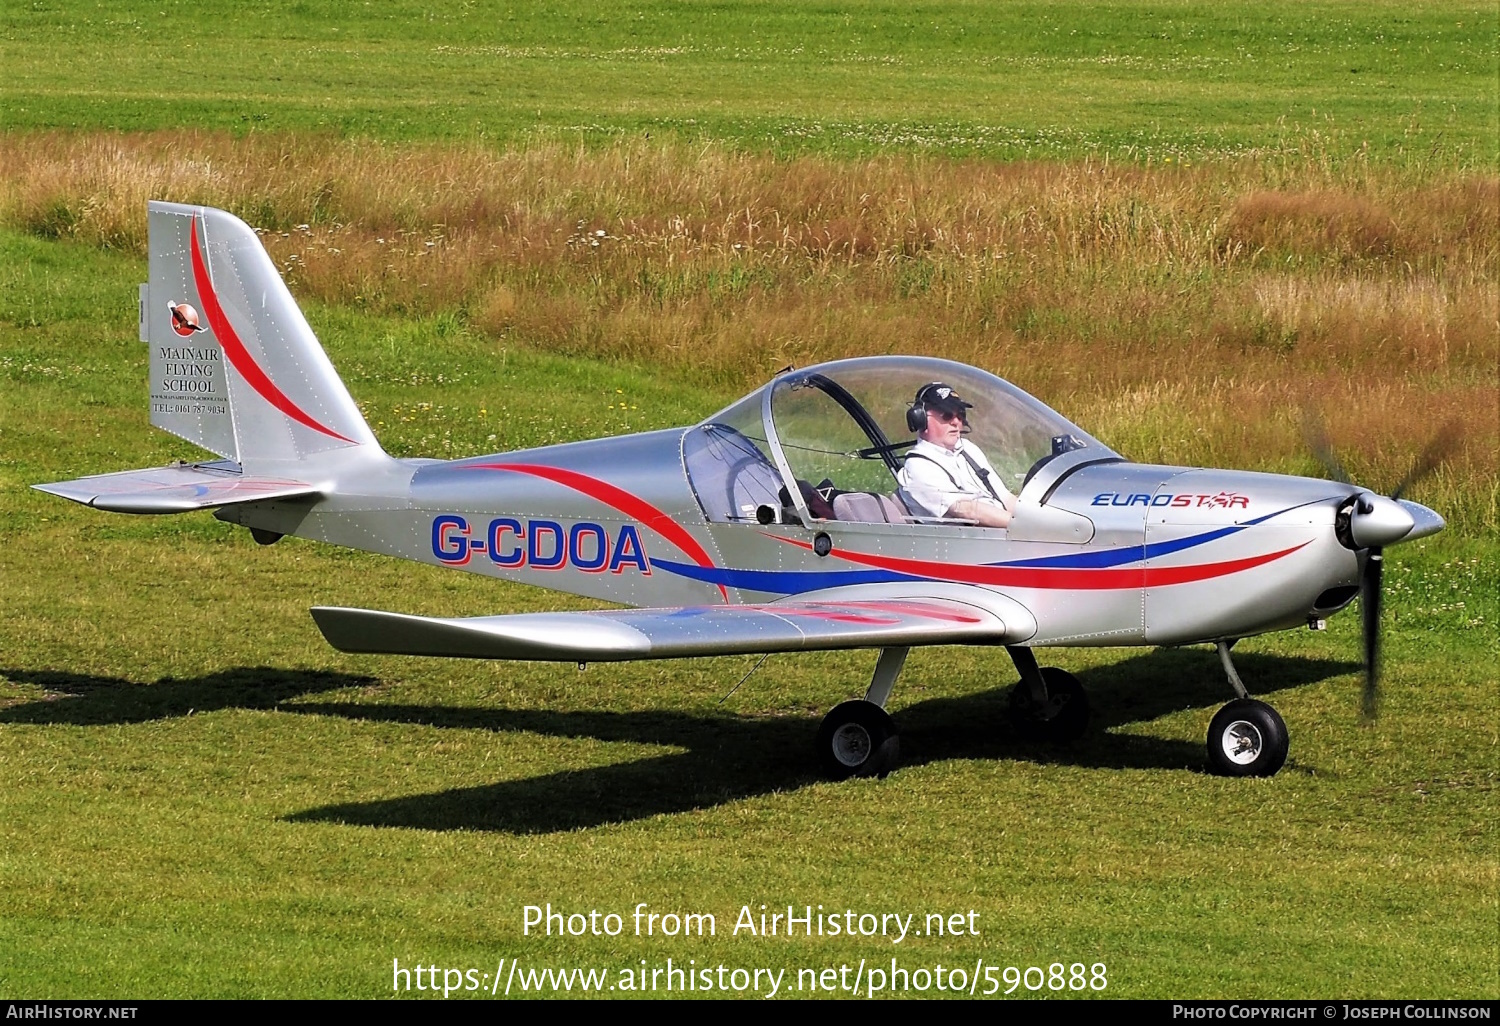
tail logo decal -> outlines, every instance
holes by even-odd
[[[187,338],[198,332],[207,330],[200,322],[199,315],[195,308],[185,303],[181,304],[169,301],[167,305],[171,318],[171,326],[174,333],[183,338]]]
[[[194,217],[191,229],[191,259],[195,285],[207,319],[230,364],[261,397],[291,419],[325,435],[350,444],[359,443],[327,427],[305,412],[280,390],[256,362],[234,330],[216,296],[199,240],[200,217]],[[174,311],[174,331],[178,331]]]

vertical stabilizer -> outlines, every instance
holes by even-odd
[[[342,447],[379,446],[253,230],[235,216],[210,208],[155,202],[149,204],[150,282],[142,289],[141,331],[150,348],[150,423],[248,467],[257,463],[295,461]]]

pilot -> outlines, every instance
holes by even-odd
[[[967,410],[973,407],[946,384],[934,381],[919,389],[907,414],[908,427],[916,433],[918,440],[907,455],[899,477],[909,504],[931,516],[959,518],[990,527],[1008,527],[1017,501],[1001,481],[981,449],[961,436],[967,428]]]

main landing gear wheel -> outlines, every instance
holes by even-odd
[[[1228,776],[1273,776],[1283,765],[1288,755],[1289,739],[1284,721],[1272,707],[1260,701],[1246,698],[1230,702],[1214,716],[1208,731],[1207,747],[1210,766],[1216,774]]]
[[[1010,692],[1010,717],[1017,731],[1027,740],[1066,743],[1076,740],[1085,732],[1089,719],[1089,702],[1081,683],[1071,674],[1057,667],[1044,667],[1040,669],[1049,696],[1045,704],[1037,705],[1025,680],[1019,683]]]
[[[843,779],[854,776],[884,776],[894,768],[899,756],[899,740],[894,723],[884,709],[870,701],[850,700],[839,705],[829,712],[820,725],[816,743],[821,763],[826,773],[834,779]]]

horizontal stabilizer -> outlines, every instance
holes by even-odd
[[[284,499],[322,497],[322,492],[305,483],[283,479],[245,476],[228,464],[189,465],[175,464],[165,467],[114,473],[49,484],[33,485],[36,489],[106,511],[140,514],[180,513],[242,503]]]
[[[612,661],[808,650],[976,643],[1000,644],[1020,640],[993,611],[953,599],[904,598],[884,600],[799,600],[757,605],[717,606],[519,614],[464,618],[432,618],[380,611],[333,607],[313,607],[312,614],[329,644],[345,652],[548,661]]]

